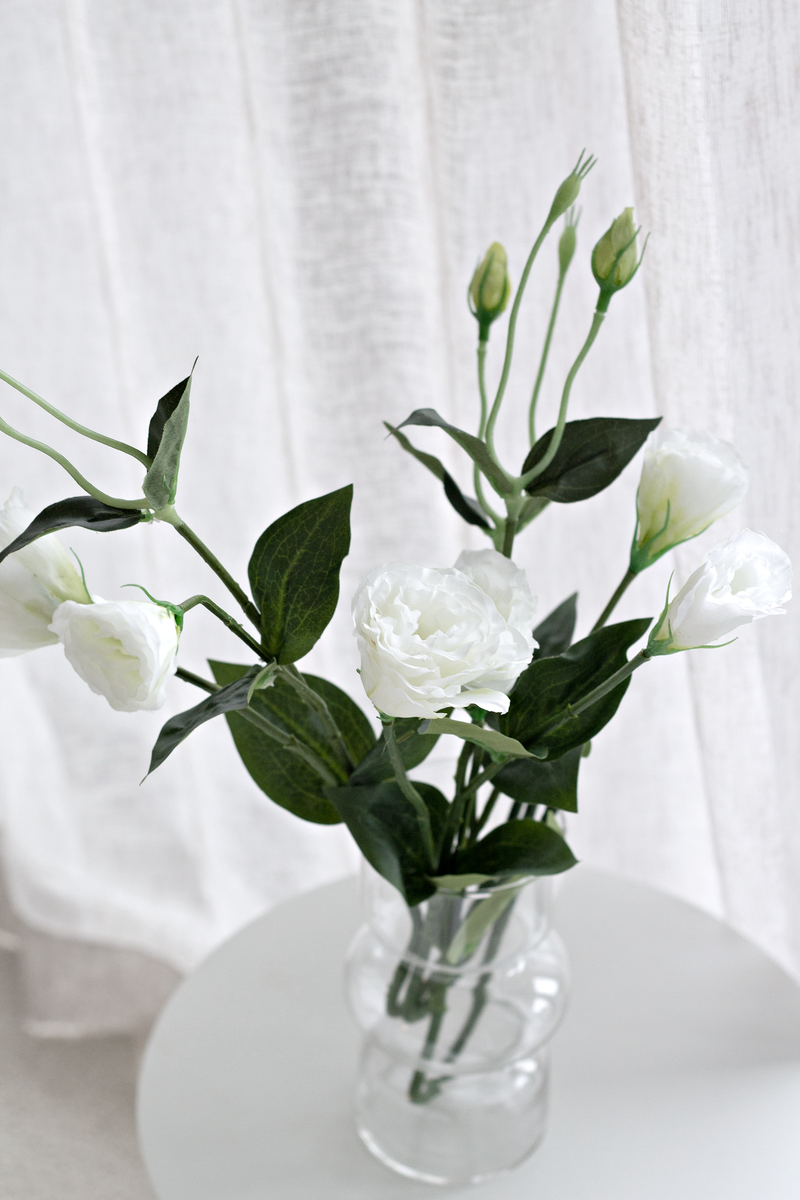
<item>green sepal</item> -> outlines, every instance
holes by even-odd
[[[492,785],[516,801],[527,804],[540,805],[572,812],[578,812],[577,790],[578,770],[583,751],[583,747],[575,747],[556,759],[544,761],[530,760],[508,762],[492,780]]]
[[[560,655],[534,660],[518,679],[512,692],[509,712],[500,718],[499,729],[507,736],[517,738],[523,745],[548,752],[548,758],[553,759],[593,738],[614,715],[630,682],[629,677],[577,716],[570,716],[554,730],[549,728],[575,704],[608,679],[627,662],[626,650],[648,630],[651,620],[647,618],[619,623],[598,629]]]
[[[108,532],[132,527],[146,518],[141,510],[121,509],[110,506],[92,497],[80,495],[57,502],[44,508],[17,537],[0,551],[0,563],[38,538],[65,528],[77,526],[100,532]]]
[[[407,772],[411,770],[427,758],[438,741],[438,735],[431,734],[423,735],[419,734],[420,718],[396,718],[393,722],[395,738],[403,764]],[[386,731],[382,730],[380,737],[365,756],[361,758],[350,777],[350,784],[354,786],[370,785],[393,779],[394,770],[390,761],[386,741]]]
[[[305,656],[313,647],[332,618],[338,600],[340,566],[350,547],[350,511],[353,489],[349,486],[299,505],[273,523],[258,539],[249,564],[248,571],[253,597],[262,614],[262,643],[266,656],[282,664],[290,664]]]
[[[515,876],[548,875],[560,873],[574,866],[577,861],[563,837],[543,823],[532,820],[509,821],[496,828],[473,845],[457,853],[451,861],[450,868],[454,874],[479,873],[500,881]]]
[[[143,482],[143,494],[156,510],[166,508],[175,502],[181,454],[188,424],[192,374],[165,395],[159,402],[149,427],[148,454],[153,460]]]
[[[483,441],[476,437],[449,424],[433,409],[426,408],[414,411],[397,429],[409,425],[438,427],[444,430],[462,447],[483,473],[500,495],[511,495],[514,487],[503,470],[495,461]]]
[[[398,890],[410,907],[415,906],[435,893],[437,887],[427,875],[429,869],[426,851],[421,839],[416,811],[396,782],[386,781],[369,786],[326,788],[326,795],[338,811],[362,853],[373,868]],[[415,781],[414,785],[428,809],[434,841],[437,851],[444,831],[449,805],[444,796],[432,785]]]
[[[555,457],[540,475],[533,479],[526,489],[530,496],[539,496],[558,503],[573,503],[593,497],[612,483],[641,447],[649,434],[662,421],[660,417],[651,419],[597,418],[567,422]],[[534,445],[526,458],[521,472],[523,476],[543,458],[549,447],[555,430],[550,428]]]
[[[277,804],[305,820],[322,824],[334,824],[340,821],[338,813],[325,795],[323,781],[312,768],[234,711],[226,715],[234,742],[247,770],[259,788]],[[252,693],[250,708],[286,733],[291,734],[311,749],[336,778],[346,783],[347,774],[318,719],[304,703],[297,691],[279,677],[274,686]],[[361,710],[344,692],[328,681],[311,675],[304,675],[305,682],[324,699],[354,761],[359,762],[368,752],[376,740],[370,722]],[[209,664],[217,684],[226,685],[248,672],[248,667],[210,660]],[[260,665],[248,679],[247,692],[260,670]]]

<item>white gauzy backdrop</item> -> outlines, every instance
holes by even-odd
[[[154,403],[198,361],[178,505],[183,516],[241,578],[257,534],[292,505],[353,481],[353,547],[344,567],[340,610],[306,667],[332,678],[361,702],[348,601],[361,574],[391,558],[444,566],[482,539],[449,510],[436,481],[384,437],[382,424],[429,405],[460,426],[476,427],[475,330],[464,296],[476,259],[495,238],[505,243],[515,281],[556,188],[586,145],[600,160],[583,189],[579,240],[542,401],[542,422],[552,422],[561,381],[588,328],[595,292],[588,265],[590,246],[628,203],[652,235],[641,275],[618,298],[574,389],[573,415],[649,416],[706,429],[735,443],[754,469],[745,508],[641,577],[619,608],[620,617],[656,614],[672,569],[682,581],[708,545],[744,524],[766,531],[800,562],[800,519],[794,493],[800,368],[798,10],[782,0],[447,0],[0,0],[0,366],[88,425],[142,445]],[[269,802],[244,773],[222,720],[203,727],[142,787],[150,747],[165,717],[197,702],[199,693],[177,680],[159,714],[116,714],[76,677],[57,647],[0,662],[0,790],[6,879],[28,952],[34,1029],[78,1033],[126,1027],[155,1005],[171,979],[265,907],[354,869],[357,857],[343,829],[305,825]],[[622,709],[582,767],[581,814],[570,835],[581,858],[669,890],[723,917],[800,975],[800,842],[797,623],[794,614],[747,629],[731,648],[657,661],[636,675]],[[610,491],[583,506],[551,506],[516,545],[544,613],[577,588],[584,634],[626,567],[638,468],[633,464]],[[122,599],[129,581],[176,601],[201,590],[227,604],[222,588],[168,526],[103,535],[69,531],[94,593]],[[555,278],[555,246],[545,245],[518,328],[518,360],[500,432],[501,451],[515,467],[523,454],[524,413]],[[15,426],[60,446],[106,491],[135,495],[139,482],[133,461],[76,438],[3,386],[0,413]],[[16,484],[36,510],[77,490],[54,463],[6,439],[0,445],[0,504]],[[180,660],[201,673],[206,655],[242,661],[239,644],[203,612],[189,615]],[[414,435],[442,455],[465,486],[469,474],[437,430]],[[496,379],[504,321],[490,341],[490,376]]]

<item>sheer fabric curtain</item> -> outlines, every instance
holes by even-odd
[[[460,426],[475,427],[474,326],[463,299],[476,258],[495,237],[506,244],[515,281],[553,193],[585,144],[600,159],[583,192],[579,244],[542,401],[542,428],[553,419],[559,385],[588,327],[594,296],[587,253],[613,217],[630,202],[652,236],[643,273],[618,299],[574,390],[573,416],[664,414],[665,424],[700,426],[735,442],[754,467],[748,505],[703,538],[706,546],[745,522],[768,533],[800,560],[791,452],[797,441],[797,14],[788,3],[603,0],[338,0],[176,0],[168,6],[149,0],[2,0],[5,55],[0,121],[5,176],[0,196],[2,367],[84,422],[142,445],[154,403],[199,358],[178,508],[240,577],[260,530],[293,504],[354,481],[354,536],[335,622],[305,664],[360,696],[347,607],[360,575],[390,558],[444,566],[481,539],[448,510],[437,483],[383,437],[382,424],[429,405]],[[57,647],[0,663],[2,831],[8,889],[26,957],[35,1031],[72,1034],[135,1026],[154,1011],[176,977],[263,908],[353,869],[357,858],[343,830],[302,824],[268,801],[243,772],[222,721],[205,726],[140,788],[159,724],[199,698],[178,680],[159,714],[115,714],[74,675]],[[797,654],[794,616],[750,629],[726,652],[677,656],[639,671],[620,714],[586,759],[574,843],[582,858],[665,888],[722,916],[800,974],[797,784]],[[577,588],[585,633],[626,567],[637,473],[632,466],[617,486],[588,504],[547,511],[517,544],[543,613]],[[176,600],[201,590],[223,601],[215,582],[169,527],[102,535],[69,532],[94,593],[121,599],[129,581]],[[555,277],[554,248],[544,248],[521,319],[516,376],[501,423],[500,452],[517,465],[527,401]],[[5,388],[1,413],[14,425],[62,447],[107,491],[132,494],[139,481],[132,463],[66,433]],[[4,440],[0,460],[6,495],[17,483],[35,510],[75,490],[53,462]],[[670,570],[685,578],[703,549],[695,542],[642,576],[618,610],[623,618],[658,612]],[[241,660],[222,628],[197,610],[189,616],[180,657],[200,673],[205,655]],[[440,453],[467,487],[463,465],[434,431],[416,439]],[[490,373],[497,374],[502,328],[493,335]]]

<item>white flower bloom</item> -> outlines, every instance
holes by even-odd
[[[361,655],[361,679],[368,695],[380,712],[396,717],[431,716],[448,707],[461,708],[474,704],[490,711],[507,712],[509,705],[507,693],[531,659],[534,646],[531,631],[534,604],[523,573],[492,550],[487,555],[468,556],[464,566],[476,576],[474,583],[464,570],[453,568],[433,569],[395,562],[376,568],[364,579],[353,600],[354,631]]]
[[[66,657],[78,674],[96,694],[103,695],[116,711],[156,710],[162,706],[166,697],[166,681],[175,671],[179,636],[174,616],[167,608],[145,601],[106,601],[97,596],[91,605],[82,605],[69,601],[61,605],[56,611],[50,628],[63,644]]]
[[[647,439],[637,499],[638,527],[631,563],[634,569],[641,570],[671,547],[694,537],[741,502],[748,489],[749,469],[733,447],[705,432],[683,429],[662,432],[657,428]]]
[[[79,604],[90,604],[90,598],[75,567],[66,550],[54,534],[47,534],[7,557],[0,565],[0,657],[14,656],[59,641],[49,629],[55,611],[64,601],[71,600]],[[26,529],[36,514],[25,505],[21,489],[15,488],[0,515],[0,549],[4,549]]]
[[[791,595],[792,567],[787,554],[764,534],[745,529],[713,547],[668,607],[665,618],[652,634],[647,648],[652,654],[669,653],[708,645],[724,637],[739,626],[770,615],[782,614]]]

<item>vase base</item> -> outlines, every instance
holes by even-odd
[[[357,1132],[362,1142],[370,1153],[385,1166],[397,1174],[415,1181],[441,1187],[477,1185],[502,1177],[512,1172],[531,1156],[540,1146],[544,1138],[544,1129],[538,1140],[528,1148],[524,1154],[515,1162],[505,1167],[471,1175],[457,1176],[440,1176],[417,1169],[394,1159],[380,1146],[368,1129],[357,1126]]]

